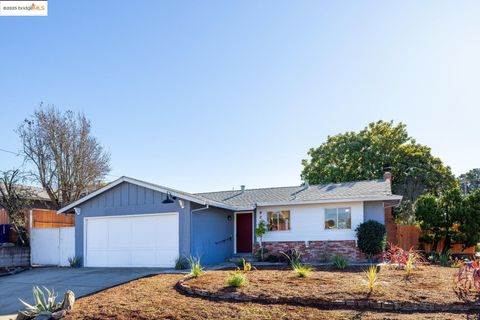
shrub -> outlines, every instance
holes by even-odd
[[[73,257],[69,257],[68,260],[70,267],[74,268],[78,268],[81,267],[82,262],[82,258],[79,256],[75,256]]]
[[[178,256],[175,260],[175,268],[176,270],[180,270],[187,269],[189,266],[189,260],[184,256]]]
[[[251,271],[252,267],[251,263],[247,261],[243,258],[236,262],[237,268],[244,272],[246,272]]]
[[[365,272],[367,278],[367,282],[369,290],[369,292],[372,292],[374,289],[376,285],[378,278],[378,271],[376,266],[374,265],[373,265],[369,267]]]
[[[241,270],[237,269],[238,270],[234,272],[229,275],[226,280],[227,285],[231,287],[240,287],[246,285],[248,282],[248,280],[245,274],[239,271]]]
[[[260,247],[259,254],[260,261],[264,261],[264,255],[265,253],[263,245],[263,237],[268,230],[267,224],[265,220],[261,219],[259,222],[255,231],[256,237],[259,238],[260,242],[259,240]]]
[[[444,267],[448,266],[450,261],[451,257],[449,253],[449,251],[446,252],[441,254],[440,253],[438,260],[440,265]]]
[[[347,266],[347,262],[344,256],[340,254],[337,254],[331,257],[331,261],[334,267],[338,269],[345,269]]]
[[[190,275],[191,275],[196,278],[202,275],[203,273],[203,269],[200,262],[200,257],[195,258],[195,257],[190,256],[189,260],[190,268]]]
[[[299,250],[297,249],[293,249],[295,250],[288,250],[288,252],[286,253],[282,252],[283,256],[289,261],[293,269],[298,266],[301,266],[302,264],[301,258],[301,254]]]
[[[378,222],[371,220],[369,220],[359,225],[356,229],[356,233],[358,241],[358,246],[361,251],[368,256],[369,260],[374,255],[378,254],[384,251],[385,249],[386,230],[384,225]]]
[[[392,265],[399,269],[403,269],[407,271],[407,276],[409,276],[413,270],[418,265],[422,264],[426,262],[422,255],[413,249],[413,246],[409,251],[405,250],[400,247],[393,244],[389,244],[389,249],[383,254],[383,259],[386,264]]]
[[[458,298],[466,302],[480,302],[480,263],[477,261],[470,261],[464,263],[462,267],[460,267],[458,272],[454,279],[454,291]]]
[[[33,294],[35,302],[34,305],[30,305],[21,299],[19,299],[22,304],[27,308],[19,313],[29,318],[44,317],[49,319],[52,313],[59,310],[61,306],[62,302],[55,302],[57,295],[55,295],[54,290],[51,291],[44,286],[44,291],[37,286],[33,286]]]
[[[300,263],[294,267],[293,268],[293,272],[299,277],[304,278],[308,277],[313,270],[314,270],[312,266],[306,265],[304,265]]]

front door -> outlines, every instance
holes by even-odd
[[[236,253],[252,253],[253,241],[253,222],[252,220],[253,216],[251,212],[249,213],[236,213]]]

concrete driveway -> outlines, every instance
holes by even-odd
[[[23,307],[17,298],[20,298],[30,303],[33,303],[32,292],[33,285],[44,286],[57,292],[60,300],[66,290],[71,290],[74,292],[76,297],[87,295],[104,289],[149,275],[155,274],[175,272],[176,270],[157,268],[67,268],[47,267],[49,268],[36,268],[13,275],[0,277],[0,315],[13,314]]]

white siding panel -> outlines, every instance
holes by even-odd
[[[257,225],[261,218],[267,221],[267,211],[286,210],[290,210],[291,229],[287,231],[277,231],[267,232],[262,239],[267,242],[276,241],[310,241],[343,240],[356,240],[355,231],[358,225],[364,221],[364,209],[363,202],[353,202],[351,203],[317,204],[313,205],[303,205],[272,207],[261,207],[257,208]],[[351,207],[351,213],[352,225],[351,229],[345,230],[326,230],[324,225],[325,209],[328,208],[340,208]]]

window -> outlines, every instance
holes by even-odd
[[[325,210],[325,229],[351,229],[351,208],[329,208]]]
[[[268,230],[271,231],[279,231],[290,230],[290,211],[268,211],[267,213],[268,225]]]

